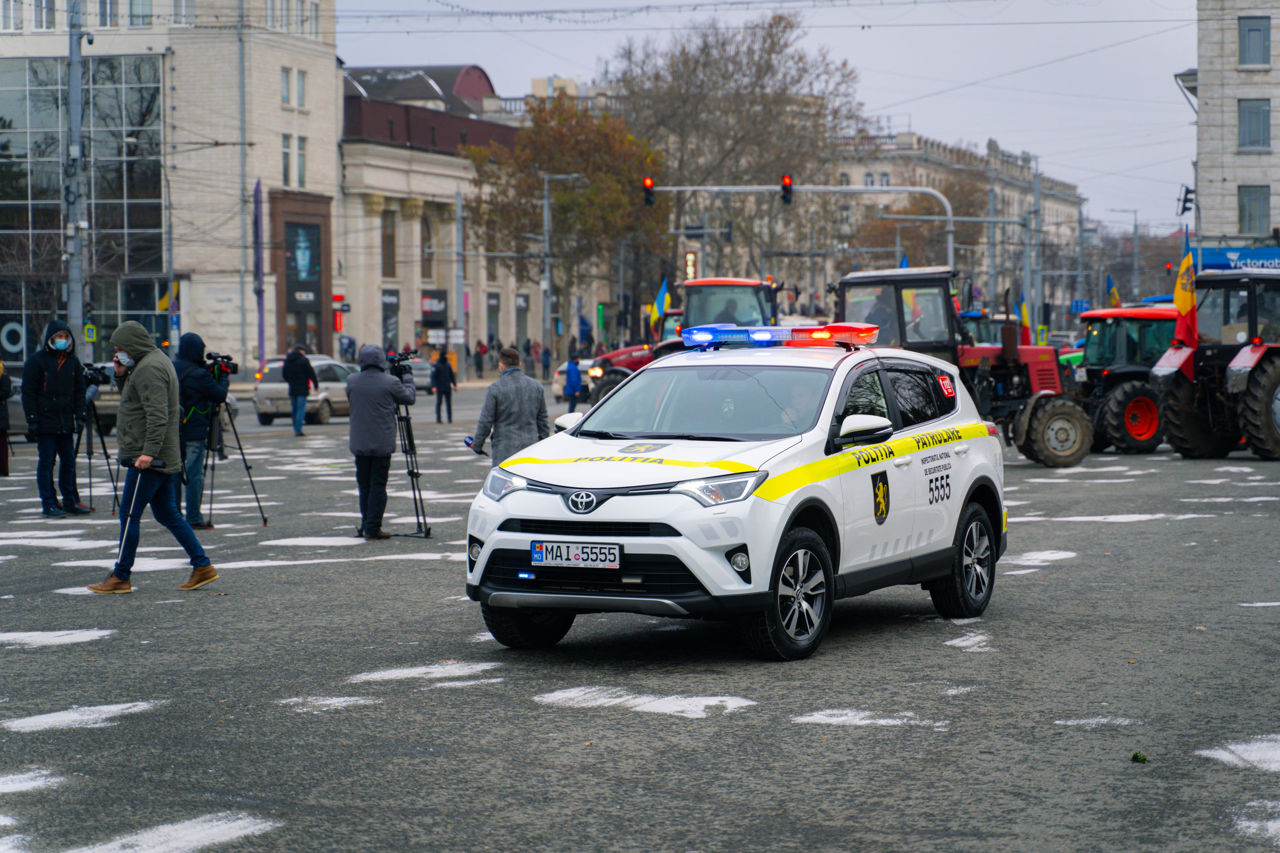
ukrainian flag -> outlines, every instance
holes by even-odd
[[[671,298],[668,289],[668,282],[665,277],[653,304],[650,309],[650,322],[651,328],[656,330],[661,319],[670,307]]]
[[[1107,276],[1107,291],[1110,307],[1121,307],[1122,303],[1118,289],[1109,273]]]

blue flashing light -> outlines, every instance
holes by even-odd
[[[1151,296],[1143,298],[1142,302],[1146,304],[1152,304],[1173,303],[1173,294],[1167,294],[1165,295],[1161,295]]]
[[[810,327],[781,327],[777,326],[739,327],[728,324],[715,324],[690,328],[682,331],[682,338],[686,346],[695,348],[716,345],[735,344],[751,346],[766,346],[787,345],[794,346],[839,344],[847,346],[872,344],[875,340],[878,330],[876,326],[861,324],[838,324]]]
[[[536,579],[535,573],[529,572],[525,572],[521,571],[523,572],[518,572],[518,578],[524,580],[532,580]]]

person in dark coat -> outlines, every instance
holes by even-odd
[[[75,353],[75,343],[68,324],[56,319],[49,322],[44,331],[42,347],[24,363],[22,398],[28,436],[34,436],[38,446],[37,483],[45,517],[62,517],[68,514],[84,514],[92,511],[80,501],[76,483],[74,439],[86,419],[86,384],[84,370]],[[53,478],[55,456],[59,464],[58,488],[63,496],[62,505],[58,503]]]
[[[550,379],[551,351],[549,346],[543,345],[541,350],[540,359],[542,367],[542,378],[545,382]]]
[[[431,374],[431,388],[436,397],[436,422],[441,424],[441,406],[444,402],[447,413],[448,422],[452,424],[452,392],[457,390],[456,376],[451,364],[448,359],[446,350],[441,350],[436,360],[433,364]]]
[[[566,366],[566,374],[564,390],[564,396],[569,405],[568,412],[574,412],[582,390],[581,370],[578,364],[578,358],[575,353],[571,353]]]
[[[359,351],[360,372],[347,377],[346,392],[350,402],[349,449],[355,458],[361,522],[357,534],[368,540],[390,539],[390,534],[380,530],[387,500],[386,487],[397,434],[397,409],[399,404],[412,405],[416,395],[411,371],[399,379],[386,372],[386,358],[380,346],[369,343]]]
[[[482,452],[484,442],[492,436],[493,450],[490,464],[495,467],[525,448],[550,435],[550,428],[542,385],[531,377],[527,377],[519,367],[520,355],[513,347],[501,351],[499,358],[500,374],[498,380],[488,387],[471,448],[478,454]]]
[[[194,529],[212,529],[213,525],[205,522],[201,510],[205,454],[210,442],[210,417],[215,407],[226,400],[230,375],[222,372],[220,365],[213,365],[219,371],[217,379],[205,360],[205,343],[197,333],[188,332],[181,336],[174,365],[179,380],[181,453],[186,476],[185,497],[187,522]]]
[[[311,386],[319,389],[318,380],[314,369],[305,355],[305,347],[297,346],[286,356],[282,371],[284,380],[287,384],[291,403],[292,421],[295,435],[302,436],[306,410],[306,403]]]
[[[12,394],[12,381],[5,373],[3,363],[0,361],[0,476],[9,476],[9,457],[8,434],[10,423],[8,408],[8,401]]]

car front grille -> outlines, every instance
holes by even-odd
[[[675,537],[680,535],[678,531],[669,525],[661,523],[608,521],[521,519],[506,519],[499,527],[500,531],[550,535],[608,537]]]
[[[621,569],[532,566],[530,550],[496,549],[489,558],[483,577],[483,585],[495,590],[537,592],[563,592],[620,596],[655,596],[666,597],[692,593],[706,593],[705,589],[683,563],[674,556],[649,554],[622,554]],[[518,577],[522,573],[530,577]]]

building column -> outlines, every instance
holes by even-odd
[[[401,322],[405,330],[404,338],[413,348],[422,349],[426,344],[425,340],[419,340],[419,332],[425,338],[425,332],[420,329],[422,319],[421,298],[422,279],[421,274],[421,221],[424,214],[424,202],[420,199],[409,198],[401,200],[400,205],[402,223],[401,234],[407,237],[404,243],[406,256],[399,267],[404,288],[401,298]]]

